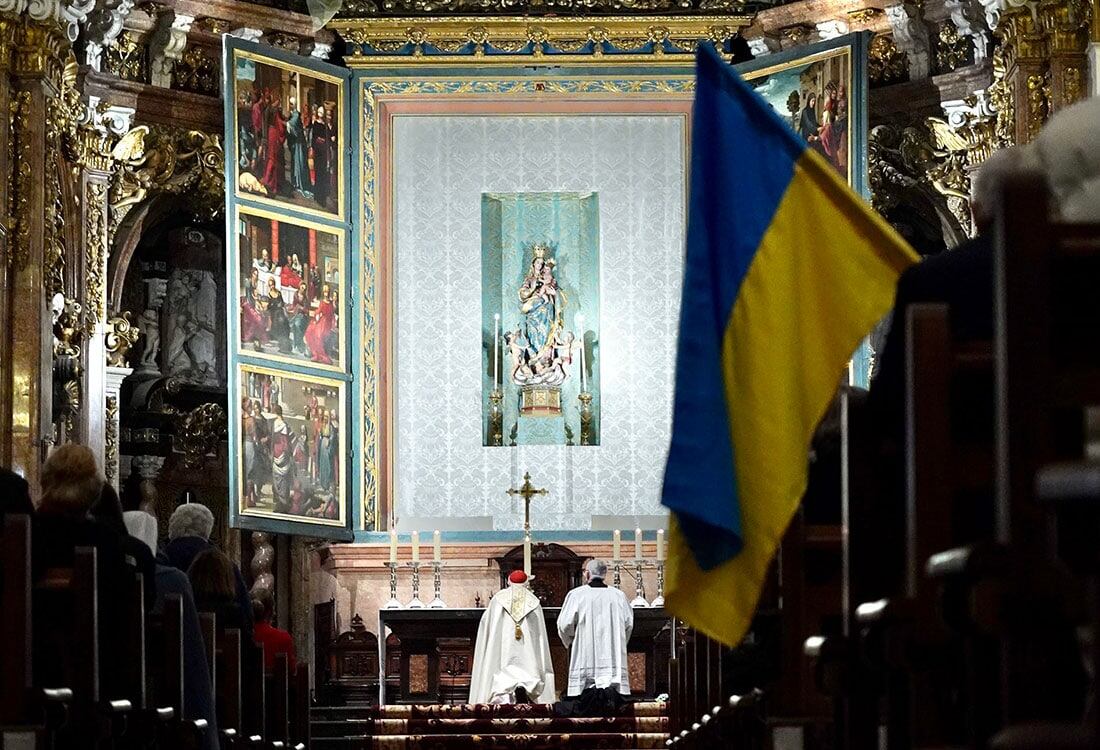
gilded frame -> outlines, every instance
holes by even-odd
[[[339,317],[338,324],[339,358],[331,364],[326,364],[309,359],[278,354],[271,354],[246,348],[241,340],[241,332],[239,322],[235,331],[235,352],[238,357],[342,374],[346,371],[348,359],[348,304],[349,295],[346,282],[353,278],[348,265],[346,248],[347,234],[343,227],[300,218],[267,209],[237,204],[234,213],[234,228],[238,227],[243,216],[273,220],[290,225],[327,234],[335,238],[338,247],[337,258],[343,283],[339,283],[339,292],[336,306]],[[241,267],[239,262],[241,251],[239,239],[235,234],[231,246],[233,253],[231,271],[231,286],[237,302],[242,291]],[[236,311],[236,304],[231,307]]]
[[[244,383],[246,374],[253,373],[259,375],[293,380],[301,383],[312,384],[336,390],[340,413],[338,451],[340,465],[336,474],[340,482],[337,500],[338,518],[331,519],[247,508],[245,502],[244,450],[238,445],[234,445],[235,459],[233,463],[234,492],[233,515],[237,522],[246,527],[245,518],[267,522],[274,521],[293,524],[306,524],[341,529],[346,528],[349,522],[348,513],[349,474],[347,463],[349,459],[348,446],[348,415],[346,385],[345,380],[264,367],[241,362],[237,366],[236,377],[238,383]],[[230,417],[238,428],[234,431],[238,442],[244,437],[239,427],[242,417],[242,400],[238,392],[230,405]]]
[[[268,51],[256,52],[234,46],[229,51],[226,70],[232,84],[232,95],[226,106],[226,117],[232,121],[233,145],[232,160],[227,160],[227,173],[232,176],[232,194],[236,199],[266,206],[272,209],[298,213],[318,219],[334,222],[345,222],[348,212],[347,176],[345,172],[345,159],[341,156],[346,152],[350,133],[345,123],[349,122],[346,77],[275,58]],[[236,69],[238,59],[250,60],[257,65],[263,65],[320,80],[335,86],[337,91],[338,111],[334,119],[338,124],[336,155],[337,212],[333,212],[242,190],[240,186],[240,127],[237,121],[237,106],[240,94]]]

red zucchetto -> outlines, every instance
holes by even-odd
[[[528,577],[522,570],[516,570],[511,573],[508,578],[509,582],[516,584],[521,584],[526,582]]]

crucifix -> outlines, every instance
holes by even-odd
[[[521,496],[525,502],[524,545],[524,571],[529,577],[531,573],[531,547],[530,524],[530,502],[534,496],[547,494],[547,490],[543,488],[537,489],[531,484],[529,472],[525,472],[524,483],[519,489],[509,488],[506,493],[513,496]]]

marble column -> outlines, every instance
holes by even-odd
[[[107,480],[118,489],[120,485],[120,458],[119,454],[120,440],[120,391],[123,380],[132,373],[132,369],[128,367],[106,366],[104,410],[105,422],[104,461],[104,469]]]
[[[275,549],[272,543],[272,534],[264,532],[252,532],[253,556],[250,564],[253,580],[251,590],[254,594],[265,590],[274,597],[275,591],[274,567],[275,555]]]

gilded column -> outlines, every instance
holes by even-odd
[[[38,23],[25,16],[14,22],[11,68],[10,130],[8,155],[11,160],[9,198],[11,275],[10,314],[4,335],[10,336],[10,364],[5,369],[5,384],[11,395],[10,428],[10,465],[36,487],[46,447],[52,442],[52,374],[53,348],[52,321],[46,300],[63,291],[64,256],[58,252],[53,222],[54,196],[47,196],[46,176],[58,171],[56,143],[51,143],[50,101],[59,93],[65,53],[69,52],[68,43],[60,28],[49,22]]]
[[[106,366],[104,405],[105,430],[104,449],[104,472],[108,481],[118,489],[120,484],[119,480],[120,458],[119,452],[120,444],[120,391],[123,380],[132,373],[132,369],[127,367]]]
[[[1004,81],[1014,103],[1015,123],[1014,142],[1018,144],[1028,143],[1035,137],[1050,113],[1050,98],[1051,94],[1048,61],[1049,52],[1046,35],[1037,15],[1032,13],[1032,7],[1017,7],[1006,9],[1002,14],[998,25],[1003,44]]]
[[[1088,80],[1087,57],[1092,9],[1088,0],[1047,0],[1039,5],[1040,18],[1047,37],[1050,72],[1050,109],[1054,112],[1085,97]]]
[[[8,180],[0,180],[0,235],[0,465],[12,466],[15,423],[14,414],[15,398],[14,394],[15,376],[12,327],[15,293],[15,255],[11,237],[10,170],[11,161],[10,152],[14,146],[11,132],[15,114],[10,93],[10,65],[15,21],[0,16],[0,113],[5,113],[0,119],[0,173],[8,175]]]
[[[1089,96],[1100,96],[1100,0],[1093,0],[1092,5],[1090,29],[1090,42],[1088,50],[1089,88]]]

